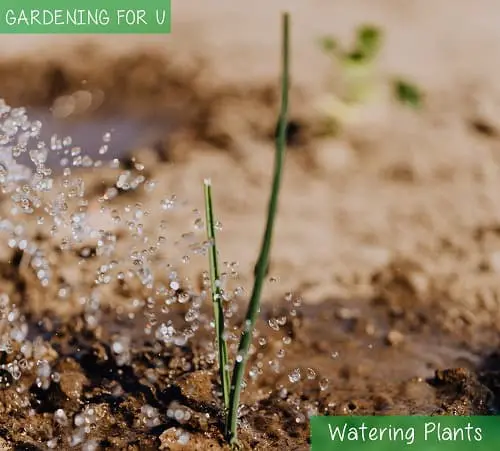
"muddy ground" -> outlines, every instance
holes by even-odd
[[[179,33],[170,47],[110,53],[90,46],[71,47],[71,57],[47,52],[40,58],[7,55],[0,63],[0,94],[11,106],[24,106],[44,121],[45,133],[74,134],[75,143],[97,159],[102,133],[111,130],[110,152],[101,159],[120,158],[117,167],[77,168],[66,177],[54,156],[48,159],[59,180],[81,178],[85,183],[84,207],[73,198],[65,217],[81,208],[88,209],[88,220],[95,229],[110,232],[76,245],[67,245],[68,230],[50,231],[51,220],[37,221],[35,215],[21,217],[26,234],[46,258],[52,275],[43,287],[36,256],[8,244],[13,235],[1,229],[1,335],[25,332],[24,342],[14,341],[0,351],[0,449],[131,449],[223,449],[210,309],[206,296],[204,233],[200,226],[203,178],[213,179],[216,213],[223,225],[218,235],[226,279],[228,319],[233,349],[248,297],[267,201],[278,100],[277,25],[257,38],[250,25],[242,26],[240,40],[224,40],[224,32],[207,27],[208,50],[196,51],[195,23],[202,11],[179,6]],[[292,1],[304,33],[295,36],[294,77],[288,159],[268,283],[243,397],[240,437],[245,449],[308,449],[308,416],[315,414],[460,414],[498,414],[500,407],[500,274],[500,174],[498,114],[500,91],[490,68],[500,45],[488,21],[468,20],[467,2],[455,1],[454,15],[463,24],[461,37],[443,32],[444,13],[427,15],[423,3],[399,10],[392,1],[379,1],[362,13],[354,6],[329,10],[342,35],[363,20],[378,21],[388,33],[388,46],[381,63],[381,77],[401,72],[413,74],[426,92],[424,109],[413,113],[386,99],[367,120],[334,137],[321,135],[313,106],[322,78],[329,75],[313,41],[327,26],[321,21],[306,20],[299,3]],[[242,15],[223,2],[207,16],[215,23],[243,24]],[[8,194],[3,194],[0,219],[17,221]],[[245,20],[271,24],[272,11],[255,9]],[[450,56],[458,46],[471,57],[469,66]],[[473,16],[491,17],[491,10],[483,6]],[[124,170],[136,190],[119,182]],[[409,48],[419,48],[411,62],[405,58]],[[148,251],[147,266],[134,254]],[[489,58],[477,49],[489,44]],[[340,12],[346,15],[345,25],[339,26]],[[237,49],[249,51],[243,62]],[[255,63],[254,78],[246,67]]]

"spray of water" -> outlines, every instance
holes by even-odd
[[[98,330],[103,316],[102,304],[111,287],[129,291],[127,306],[116,306],[117,312],[141,325],[155,352],[185,346],[199,333],[213,337],[215,325],[210,310],[203,314],[203,306],[209,305],[210,279],[207,271],[198,280],[189,280],[180,269],[198,256],[207,256],[211,246],[204,235],[204,221],[199,210],[194,209],[188,231],[177,237],[169,233],[169,216],[188,205],[173,193],[161,197],[156,208],[164,215],[153,234],[146,231],[151,204],[138,202],[126,204],[115,202],[122,193],[143,190],[145,194],[155,193],[158,184],[144,175],[144,167],[137,162],[135,168],[123,169],[117,159],[104,161],[92,159],[69,137],[52,136],[48,143],[41,140],[42,123],[29,119],[25,108],[12,108],[0,99],[0,243],[6,243],[0,252],[5,252],[21,274],[38,283],[41,291],[54,294],[59,305],[74,302],[81,308],[85,329]],[[33,383],[39,390],[47,390],[62,377],[55,369],[57,354],[51,346],[33,331],[33,325],[27,320],[25,306],[20,310],[18,294],[0,291],[0,386],[4,389],[15,385],[20,397],[16,409],[29,407],[29,390]],[[255,343],[250,349],[251,364],[241,385],[257,384],[266,369],[278,378],[285,368],[284,359],[292,340],[285,330],[300,306],[300,299],[290,293],[284,297],[290,307],[288,314],[281,313],[268,319],[269,331],[256,332]],[[58,437],[53,437],[45,443],[48,449],[77,445],[87,450],[97,449],[98,445],[88,434],[98,419],[92,406],[85,406],[73,416],[61,409],[54,411],[54,422],[72,430],[69,444],[62,443]],[[248,292],[238,284],[238,261],[221,262],[220,291],[227,321],[237,314],[240,301]],[[180,424],[188,422],[191,414],[183,405],[172,405],[166,413],[146,402],[138,415],[138,427],[153,428],[162,422],[165,415]],[[111,334],[110,353],[119,368],[131,365],[134,359],[133,344],[130,334],[125,330]],[[113,175],[112,183],[98,196],[88,190],[85,180],[86,168],[108,168]],[[326,389],[327,381],[320,378],[312,368],[293,368],[287,378],[292,386],[303,380],[318,379],[321,389]],[[205,340],[197,366],[217,367],[216,350],[213,340]],[[80,256],[80,266],[65,269],[74,277],[58,278],[63,253]],[[228,328],[225,336],[230,354],[238,362],[237,347],[238,329]],[[185,248],[179,261],[164,259],[165,248],[175,245]],[[264,352],[268,345],[267,334],[282,334],[277,348],[271,358]],[[112,142],[111,134],[105,133],[99,152],[92,153],[104,158]],[[176,434],[179,443],[187,444],[190,435],[181,429]],[[184,372],[193,371],[193,362],[186,357],[182,362]],[[157,383],[157,373],[151,372],[143,375],[152,384]],[[91,269],[91,277],[84,278],[79,274],[83,266]],[[240,407],[239,415],[250,409],[256,409],[258,404]],[[281,385],[276,389],[289,400],[287,389]],[[304,406],[297,405],[297,418],[303,418]],[[222,231],[222,224],[215,223],[216,230]],[[181,321],[173,312],[182,312]],[[160,368],[164,365],[159,359],[155,364]],[[59,167],[47,163],[56,160]]]

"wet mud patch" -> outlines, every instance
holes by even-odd
[[[420,309],[426,327],[417,328],[412,324],[394,320],[393,311],[375,299],[367,300],[332,300],[316,306],[282,303],[266,309],[259,322],[241,409],[241,437],[246,449],[265,449],[279,445],[289,449],[306,449],[308,441],[308,417],[317,414],[342,415],[468,415],[497,413],[499,404],[499,374],[495,355],[478,354],[473,348],[457,346],[458,338],[464,331],[456,330],[451,335],[441,324],[432,310]],[[85,317],[79,315],[66,322],[47,318],[37,321],[33,316],[30,329],[35,359],[23,366],[21,379],[15,381],[7,369],[3,369],[2,390],[3,440],[19,449],[48,449],[81,446],[85,449],[197,449],[223,449],[221,414],[211,328],[209,324],[210,308],[203,308],[198,331],[182,345],[151,338],[143,311],[132,319],[113,310],[103,311],[99,328],[89,328]],[[169,321],[185,321],[186,306],[176,306],[168,315]],[[16,350],[2,354],[3,368],[12,360]],[[394,339],[394,327],[398,327],[398,340]]]

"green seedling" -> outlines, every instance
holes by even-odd
[[[320,41],[320,46],[324,53],[332,59],[340,74],[339,86],[332,86],[329,93],[321,99],[318,106],[324,119],[324,129],[329,134],[334,134],[340,131],[345,124],[356,120],[363,106],[372,101],[379,98],[383,90],[383,84],[378,80],[376,66],[383,42],[383,35],[380,29],[371,25],[363,25],[357,29],[353,45],[349,48],[344,48],[331,36],[323,37]],[[397,79],[392,85],[395,99],[403,105],[415,108],[420,107],[422,100],[422,95],[416,86],[402,79]]]
[[[210,244],[208,252],[209,258],[209,273],[211,285],[211,294],[214,312],[214,318],[218,356],[219,372],[225,412],[226,415],[229,407],[229,391],[230,377],[227,346],[224,328],[224,315],[220,273],[218,263],[218,253],[215,234],[215,223],[212,200],[210,180],[206,179],[204,183],[204,189],[205,209],[207,237]]]
[[[324,37],[321,41],[321,46],[323,50],[335,63],[339,67],[341,74],[342,93],[338,98],[347,104],[353,104],[362,102],[368,99],[373,89],[372,79],[374,72],[374,65],[378,56],[382,43],[382,32],[377,28],[370,25],[365,25],[357,28],[355,41],[351,48],[345,49],[340,46],[334,38],[330,37]]]
[[[255,267],[254,282],[249,304],[234,364],[230,385],[228,384],[229,376],[227,368],[227,349],[225,341],[224,324],[221,293],[217,265],[217,250],[215,238],[215,231],[210,182],[205,181],[205,206],[207,222],[207,233],[211,250],[209,254],[212,297],[214,306],[215,322],[219,356],[218,357],[224,404],[227,409],[225,413],[225,437],[234,449],[239,446],[237,432],[238,414],[242,385],[256,321],[260,308],[261,294],[267,274],[274,226],[277,209],[285,155],[288,107],[290,47],[289,42],[289,13],[284,13],[282,20],[282,62],[281,105],[276,143],[273,178],[265,230],[259,256]]]

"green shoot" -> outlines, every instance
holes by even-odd
[[[355,59],[359,61],[360,59],[364,62],[368,62],[374,60],[378,56],[382,42],[382,33],[379,28],[369,25],[364,25],[357,29],[355,50],[351,54],[359,56]]]
[[[260,252],[255,269],[255,276],[253,288],[238,349],[231,381],[230,403],[226,427],[226,437],[233,446],[237,445],[237,429],[238,411],[243,380],[254,328],[257,317],[260,310],[260,300],[264,282],[267,275],[274,224],[277,211],[279,191],[281,182],[286,145],[286,140],[288,105],[289,77],[289,14],[284,12],[282,22],[282,62],[281,105],[275,155],[272,189],[269,202],[266,226]]]
[[[393,86],[395,95],[397,100],[401,103],[410,107],[417,109],[421,106],[422,102],[422,94],[420,90],[417,86],[410,83],[404,80],[400,79],[395,81]]]
[[[204,188],[205,208],[207,237],[210,244],[208,253],[209,255],[209,263],[212,303],[213,303],[216,340],[218,351],[218,355],[219,371],[225,412],[226,414],[229,407],[229,393],[230,376],[228,364],[228,356],[227,345],[224,330],[224,315],[222,301],[222,295],[220,275],[218,263],[218,252],[215,235],[215,224],[212,201],[211,188],[211,181],[207,179],[204,182]]]
[[[375,83],[375,72],[376,61],[382,45],[383,33],[378,27],[367,24],[357,28],[354,42],[349,48],[343,47],[333,36],[325,36],[318,41],[322,50],[333,62],[339,72],[340,78],[335,85],[330,87],[330,93],[324,96],[318,103],[318,107],[322,115],[322,130],[326,135],[336,134],[342,131],[344,125],[357,118],[361,106],[369,102],[377,93]]]
[[[373,25],[365,24],[357,28],[354,42],[349,48],[343,47],[333,36],[324,36],[318,41],[322,50],[334,63],[336,68],[339,72],[340,78],[318,102],[318,109],[321,115],[322,128],[320,131],[327,135],[340,134],[345,125],[357,121],[361,116],[360,111],[370,104],[385,100],[383,85],[387,83],[378,78],[377,61],[382,48],[384,37],[383,30]],[[390,86],[393,98],[402,105],[409,108],[418,109],[423,102],[423,95],[418,87],[402,79],[397,79]]]
[[[354,45],[349,49],[343,49],[332,36],[324,36],[318,41],[320,46],[325,53],[339,60],[342,65],[349,62],[357,62],[361,64],[367,64],[376,58],[381,48],[382,40],[382,33],[380,29],[371,25],[362,25],[356,31],[356,39]]]

